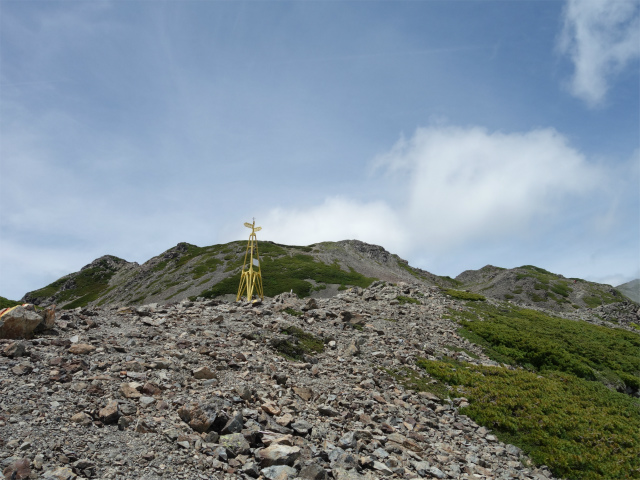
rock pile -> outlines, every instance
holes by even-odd
[[[31,340],[1,340],[0,350],[0,461],[5,478],[80,479],[233,479],[371,479],[375,478],[538,479],[553,478],[546,468],[534,468],[518,448],[502,443],[491,432],[457,411],[468,403],[461,396],[443,402],[433,395],[405,390],[385,370],[395,368],[415,369],[415,357],[440,358],[445,354],[476,363],[493,364],[480,349],[456,334],[456,325],[443,317],[448,307],[460,308],[456,300],[443,296],[436,287],[376,282],[364,290],[356,288],[329,299],[301,300],[287,293],[254,305],[208,301],[136,307],[81,309],[57,313],[55,329]],[[475,353],[479,359],[474,359],[456,347]],[[293,353],[283,358],[278,350]]]

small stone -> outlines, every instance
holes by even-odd
[[[106,407],[102,408],[99,412],[99,416],[102,422],[106,424],[116,423],[120,415],[119,413],[118,404],[116,400],[111,400]]]
[[[124,383],[120,385],[120,391],[122,395],[126,398],[139,398],[143,395],[137,390],[143,386],[139,383],[135,382],[130,382],[128,383]]]
[[[265,479],[272,480],[283,480],[294,479],[297,475],[297,470],[289,466],[283,465],[278,466],[274,466],[263,468],[260,472]]]
[[[146,396],[142,396],[139,398],[139,402],[144,406],[147,406],[152,404],[156,402],[156,399],[152,397]]]
[[[95,351],[97,347],[87,344],[83,344],[80,343],[72,345],[70,348],[69,346],[68,352],[72,354],[83,355],[89,354]]]
[[[319,465],[315,463],[312,463],[302,468],[298,475],[300,479],[307,480],[326,480],[328,477],[327,472]]]
[[[199,379],[214,379],[216,378],[216,374],[209,369],[208,367],[204,366],[193,370],[193,374],[194,378]]]
[[[21,364],[16,366],[11,369],[12,373],[19,376],[26,375],[30,374],[33,370],[33,367],[29,364]]]
[[[293,391],[302,399],[305,401],[310,401],[313,396],[313,391],[311,388],[305,387],[293,387]]]
[[[393,471],[383,463],[376,461],[374,461],[373,465],[373,469],[379,474],[383,474],[381,475],[388,476],[393,475]]]
[[[12,342],[5,346],[2,351],[2,354],[10,358],[15,358],[27,355],[26,354],[26,348],[24,342]]]
[[[243,418],[242,414],[237,414],[228,421],[225,425],[221,431],[221,434],[225,435],[226,434],[239,433],[243,428]]]
[[[218,417],[218,415],[213,407],[206,406],[202,406],[196,403],[189,403],[191,404],[186,404],[179,408],[177,413],[184,422],[188,424],[194,430],[201,433],[207,432],[214,422]]]
[[[66,467],[59,467],[54,470],[49,470],[43,473],[43,478],[47,480],[73,480],[77,478],[77,474],[74,474],[72,470]]]
[[[340,412],[328,405],[322,405],[318,406],[318,411],[322,416],[336,417],[340,415]]]
[[[71,417],[71,421],[74,423],[80,424],[84,426],[88,426],[88,425],[92,424],[92,419],[89,415],[84,412],[80,412],[75,414]]]

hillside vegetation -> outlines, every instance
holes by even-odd
[[[9,308],[17,305],[21,305],[21,302],[17,301],[10,300],[4,297],[0,296],[0,309]]]
[[[640,405],[637,400],[610,390],[596,382],[590,382],[570,374],[550,371],[543,374],[520,369],[512,370],[502,367],[481,366],[452,361],[432,361],[421,359],[416,363],[432,377],[453,387],[453,392],[468,399],[471,405],[460,410],[477,422],[494,430],[500,440],[521,447],[536,463],[548,465],[556,476],[575,480],[640,478]],[[422,385],[423,390],[435,387]]]
[[[489,265],[477,270],[469,270],[460,274],[456,279],[466,290],[501,300],[512,300],[521,304],[526,304],[551,310],[569,312],[581,308],[591,308],[628,300],[619,291],[609,285],[595,283],[576,278],[567,278],[532,265],[527,265],[511,269],[506,269]]]
[[[221,295],[236,294],[247,244],[244,240],[204,247],[182,243],[140,265],[111,256],[101,257],[85,267],[79,272],[70,274],[41,289],[26,294],[23,300],[40,305],[57,304],[65,309],[95,305],[121,304],[134,305],[157,302],[164,303],[199,297],[210,298]],[[302,298],[330,288],[333,293],[355,286],[364,287],[379,279],[394,281],[415,281],[416,275],[425,277],[421,280],[426,283],[427,273],[408,266],[403,260],[380,247],[353,240],[338,242],[325,242],[309,246],[288,246],[266,241],[259,244],[265,296],[273,296],[286,291],[293,291]]]
[[[556,476],[579,480],[640,478],[640,401],[637,396],[640,385],[640,335],[623,329],[611,328],[550,316],[538,311],[517,307],[505,302],[481,302],[468,300],[464,309],[451,308],[448,316],[459,324],[458,333],[471,342],[483,347],[484,353],[504,366],[484,366],[446,358],[439,360],[418,359],[416,363],[426,374],[425,379],[408,369],[391,372],[407,386],[416,390],[430,391],[442,397],[465,397],[470,404],[460,410],[479,423],[493,429],[501,440],[519,446],[538,463],[548,465]]]
[[[609,328],[547,315],[538,311],[522,308],[507,304],[497,306],[485,303],[468,304],[466,311],[451,310],[449,315],[461,325],[459,333],[471,341],[484,347],[487,354],[494,360],[542,372],[557,371],[568,373],[587,380],[595,380],[622,392],[632,393],[640,390],[640,336],[625,330]]]
[[[354,240],[323,242],[307,246],[286,246],[267,241],[259,241],[264,293],[270,297],[289,290],[301,296],[330,296],[351,287],[365,287],[375,280],[436,285],[448,290],[451,296],[458,299],[477,299],[492,298],[559,311],[573,312],[582,308],[595,308],[629,301],[621,293],[611,287],[578,279],[568,279],[534,266],[526,266],[510,269],[489,266],[464,272],[454,279],[437,275],[411,266],[404,260],[381,247]],[[55,304],[64,309],[114,304],[131,305],[171,302],[236,294],[247,244],[245,240],[203,247],[183,242],[140,265],[110,255],[102,256],[77,272],[65,276],[41,289],[25,294],[23,301],[43,306]]]

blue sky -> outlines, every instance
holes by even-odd
[[[564,275],[615,284],[640,277],[640,0],[504,1],[111,1],[0,1],[0,295],[15,299],[87,264],[105,253],[141,263],[182,241],[204,246],[244,238],[249,234],[242,224],[254,217],[263,228],[260,238],[293,245],[354,238],[380,245],[433,273],[451,276],[489,264],[507,267],[533,264]]]

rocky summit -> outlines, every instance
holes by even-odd
[[[239,303],[205,299],[168,304],[82,308],[57,312],[55,327],[31,340],[0,340],[0,460],[5,478],[80,479],[363,479],[388,478],[487,479],[549,479],[554,477],[545,466],[536,466],[518,447],[500,442],[492,430],[479,425],[459,411],[469,405],[466,398],[452,390],[444,399],[429,392],[409,390],[388,373],[394,369],[405,368],[429,382],[429,377],[416,366],[416,358],[439,359],[449,357],[479,365],[498,365],[484,354],[481,348],[458,335],[456,323],[445,316],[449,309],[463,309],[465,303],[421,282],[392,284],[378,280],[365,289],[351,288],[333,297],[302,299],[288,292],[256,303]]]

